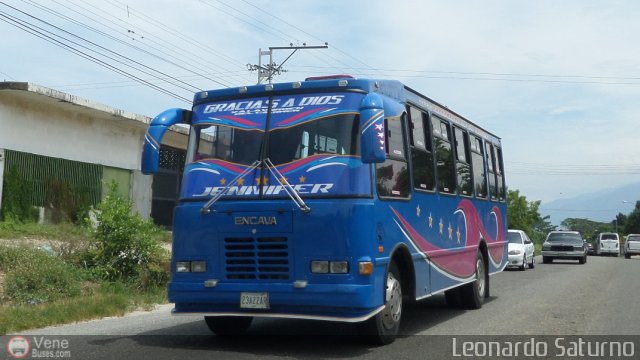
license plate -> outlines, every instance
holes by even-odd
[[[242,292],[240,295],[240,308],[261,309],[269,309],[269,298],[268,293],[264,292],[260,293],[256,293]]]

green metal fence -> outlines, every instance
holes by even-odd
[[[69,191],[76,201],[89,205],[95,205],[99,203],[102,197],[102,187],[103,165],[92,164],[33,154],[9,150],[5,150],[5,170],[15,167],[25,181],[29,182],[32,186],[32,206],[48,206],[52,199],[59,195],[59,191]],[[11,189],[5,189],[2,191],[11,191]]]

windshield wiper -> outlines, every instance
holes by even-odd
[[[247,168],[236,177],[230,182],[229,182],[227,186],[213,196],[199,211],[203,214],[207,214],[211,212],[211,206],[223,196],[227,193],[229,189],[235,185],[239,180],[259,166],[263,162],[259,160],[256,160]]]
[[[277,169],[270,159],[266,158],[264,162],[270,172],[283,188],[296,205],[301,211],[306,213],[311,211],[311,207],[307,206],[303,199],[299,195],[297,191],[290,185],[286,179]]]

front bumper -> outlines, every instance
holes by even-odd
[[[352,322],[363,321],[376,314],[385,307],[382,303],[376,303],[374,294],[373,285],[345,284],[309,284],[303,288],[294,288],[291,283],[219,283],[215,287],[205,288],[202,282],[171,282],[169,286],[169,301],[176,304],[172,314],[197,314],[209,316],[245,316],[291,318]],[[242,292],[268,293],[269,305],[268,309],[249,309],[240,307],[240,296]],[[381,295],[378,300],[383,300]]]
[[[586,255],[584,251],[548,251],[550,250],[544,251],[544,249],[541,253],[543,257],[547,257],[557,259],[577,259],[582,258]]]
[[[517,255],[510,255],[508,256],[508,260],[507,267],[519,267],[524,265],[524,256],[521,254]]]

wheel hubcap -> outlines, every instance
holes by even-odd
[[[402,306],[402,295],[400,283],[394,276],[392,273],[389,273],[387,278],[386,299],[385,308],[382,313],[382,321],[385,328],[389,329],[391,328],[400,321]]]
[[[485,271],[483,263],[481,259],[477,259],[476,269],[477,269],[476,273],[477,279],[476,277],[476,282],[478,293],[480,297],[484,297],[485,293]]]

